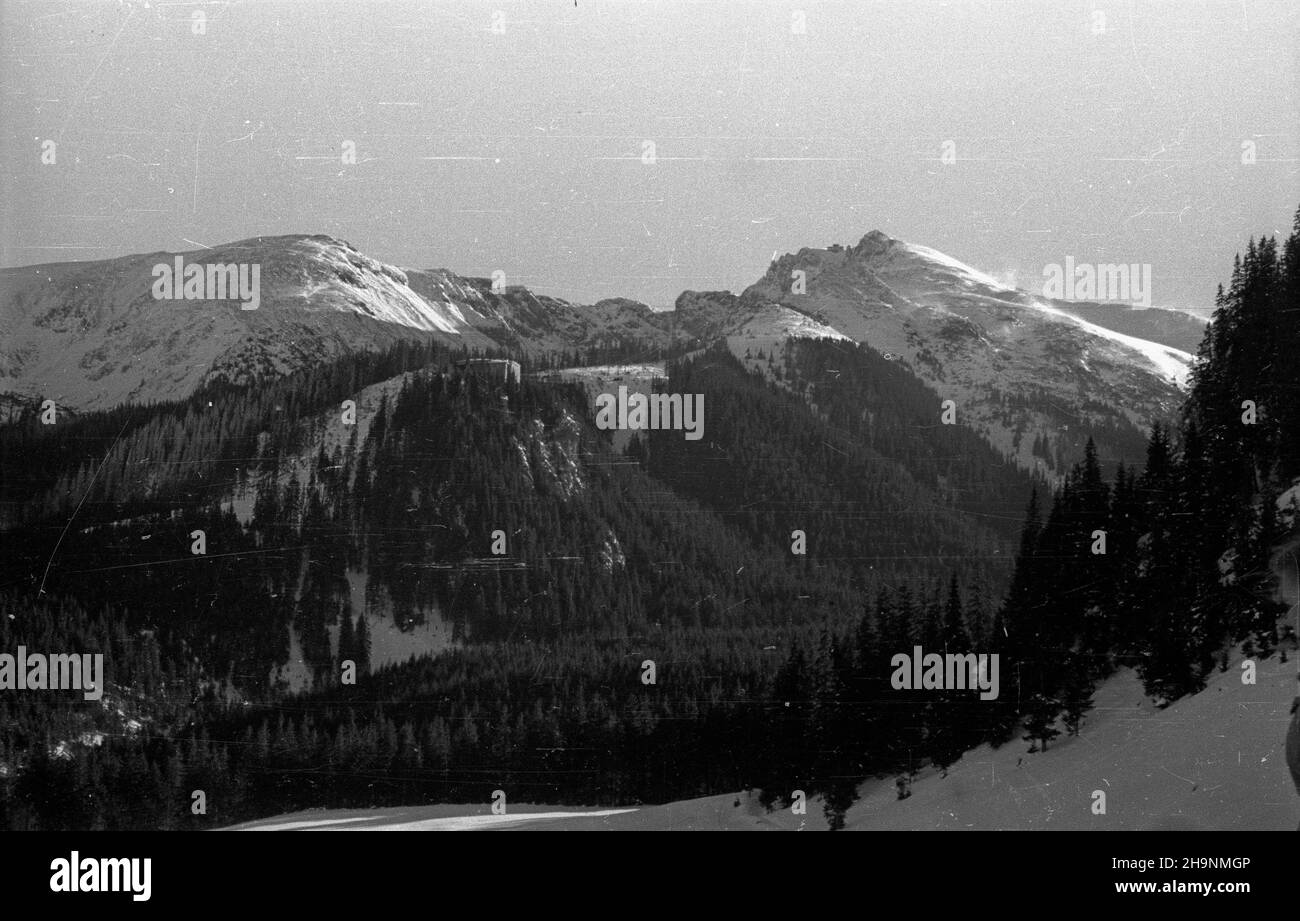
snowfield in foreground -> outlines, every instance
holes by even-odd
[[[319,831],[466,831],[538,824],[542,828],[559,819],[586,821],[636,811],[632,809],[555,811],[554,807],[536,806],[512,807],[523,811],[509,811],[503,815],[492,814],[487,804],[475,806],[449,805],[418,807],[401,807],[357,812],[340,810],[298,813],[304,818],[284,817],[247,823],[226,830],[269,831],[314,830]]]

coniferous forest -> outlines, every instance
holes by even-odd
[[[668,363],[667,392],[704,394],[708,425],[699,442],[668,429],[643,433],[621,451],[595,425],[584,389],[531,378],[537,367],[646,358],[631,345],[525,363],[522,380],[491,380],[456,367],[462,356],[432,342],[347,357],[252,387],[213,383],[185,400],[46,420],[34,409],[0,427],[0,645],[104,654],[108,687],[101,702],[49,694],[0,696],[0,825],[13,829],[210,828],[302,808],[484,801],[498,787],[520,802],[636,805],[753,788],[775,809],[799,790],[822,797],[831,827],[840,827],[862,780],[948,767],[982,742],[1044,748],[1085,726],[1095,688],[1119,669],[1132,668],[1157,706],[1196,692],[1237,643],[1258,657],[1293,655],[1296,641],[1274,599],[1273,553],[1284,532],[1276,502],[1300,473],[1300,214],[1289,238],[1253,240],[1219,292],[1180,417],[1153,426],[1143,453],[1104,470],[1092,440],[1050,480],[1021,471],[965,426],[937,424],[941,395],[869,346],[830,340],[787,340],[778,379],[750,367],[720,344],[678,350]],[[890,656],[914,648],[998,653],[1004,661],[999,699],[892,690]],[[380,621],[406,633],[445,624],[449,640],[438,650],[381,662],[373,635]],[[194,790],[205,792],[206,813],[190,810]],[[304,670],[297,684],[284,677],[291,661]]]

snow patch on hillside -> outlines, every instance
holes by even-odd
[[[453,626],[435,603],[420,610],[423,620],[400,624],[394,618],[392,602],[383,589],[368,604],[367,597],[368,575],[366,571],[349,569],[346,574],[350,589],[350,612],[355,622],[365,619],[370,638],[370,664],[372,669],[406,662],[413,658],[438,654],[460,644],[453,638]],[[270,682],[292,693],[311,691],[315,686],[312,670],[303,657],[299,632],[291,625],[289,631],[290,648],[287,662],[271,667]],[[337,657],[340,625],[327,625],[332,655]]]
[[[780,304],[768,304],[756,309],[728,332],[728,343],[732,340],[775,340],[782,341],[789,338],[827,338],[850,341],[850,338],[831,326],[800,312]]]
[[[332,273],[303,285],[302,296],[309,304],[320,295],[333,293],[340,279],[355,291],[353,309],[369,318],[426,331],[459,335],[465,324],[463,315],[451,315],[448,303],[432,303],[421,297],[408,286],[408,277],[403,270],[380,262],[327,238],[305,238],[300,244],[309,256]]]
[[[1300,520],[1300,483],[1296,483],[1278,496],[1276,504],[1280,519],[1283,525],[1288,528],[1295,526]]]
[[[1137,351],[1166,379],[1171,379],[1181,388],[1185,387],[1195,357],[1186,352],[1110,330],[1040,302],[1035,302],[1034,306],[1048,315],[1071,322],[1091,334]]]

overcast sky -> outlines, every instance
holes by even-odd
[[[133,252],[178,251],[266,234],[329,233],[391,264],[485,275],[504,270],[509,283],[584,301],[620,295],[667,307],[683,289],[741,289],[761,276],[774,253],[855,241],[872,229],[941,250],[990,273],[1038,289],[1044,264],[1062,261],[1151,263],[1155,304],[1205,306],[1250,234],[1287,232],[1300,197],[1300,4],[1296,0],[911,2],[536,0],[525,2],[78,2],[0,0],[0,120],[4,149],[0,242],[4,265],[104,258]],[[356,144],[356,164],[341,162],[345,141]],[[54,165],[40,162],[47,140],[56,142]],[[1254,142],[1254,163],[1243,163],[1243,142]],[[646,141],[654,143],[655,163],[642,163]]]

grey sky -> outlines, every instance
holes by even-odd
[[[1026,287],[1039,287],[1046,262],[1151,262],[1155,304],[1205,306],[1249,234],[1286,231],[1300,197],[1300,101],[1297,88],[1300,2],[1208,2],[887,2],[608,2],[560,0],[421,3],[0,2],[0,122],[5,149],[0,240],[4,265],[98,258],[280,233],[331,233],[390,263],[488,276],[495,268],[541,292],[588,301],[619,294],[666,307],[682,289],[741,289],[762,274],[774,252],[855,241],[872,228],[937,249]],[[41,164],[42,141],[57,142],[57,163]],[[356,165],[339,160],[344,140],[356,143]],[[1242,164],[1244,141],[1255,142],[1256,163]],[[206,34],[192,34],[195,11],[206,15]],[[655,143],[656,163],[641,162],[646,140]],[[803,11],[807,34],[795,34],[793,12]],[[940,162],[949,139],[957,162]]]

